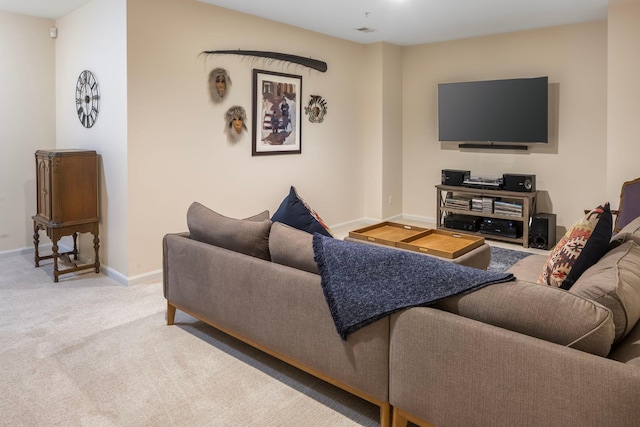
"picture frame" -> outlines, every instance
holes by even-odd
[[[302,92],[302,76],[276,72],[253,69],[253,105],[252,156],[282,154],[301,154],[301,124],[302,110],[300,101]]]

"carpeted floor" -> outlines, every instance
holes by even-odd
[[[62,276],[59,283],[53,283],[51,265],[35,269],[30,255],[0,258],[0,381],[4,387],[0,399],[0,426],[144,426],[167,425],[205,426],[378,426],[379,411],[377,407],[237,341],[178,311],[175,326],[166,326],[165,305],[160,282],[123,287],[101,274],[90,273]]]
[[[379,411],[377,407],[231,338],[179,311],[176,315],[176,326],[166,326],[166,306],[160,282],[124,287],[103,275],[90,272],[62,276],[59,283],[53,283],[51,263],[35,269],[31,254],[0,258],[0,381],[3,386],[0,402],[0,426],[147,426],[164,425],[213,426],[245,425],[278,426],[379,426]],[[497,251],[493,268],[504,268],[495,260],[510,253]]]

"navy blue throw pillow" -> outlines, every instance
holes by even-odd
[[[298,195],[295,188],[291,186],[289,194],[282,202],[277,210],[271,218],[272,222],[279,222],[309,233],[319,233],[323,235],[331,237],[332,235],[326,226],[324,226],[316,213]]]

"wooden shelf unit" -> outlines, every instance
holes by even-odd
[[[517,192],[494,189],[485,189],[456,186],[436,185],[437,195],[436,199],[437,209],[437,228],[452,231],[481,236],[490,239],[522,244],[525,248],[529,248],[529,230],[530,220],[535,212],[536,204],[537,192]],[[474,216],[485,218],[494,218],[512,220],[518,221],[522,223],[522,236],[516,238],[486,233],[466,231],[448,228],[444,226],[444,216],[449,213]],[[484,197],[490,197],[506,199],[522,204],[522,216],[513,216],[490,213],[486,213],[475,211],[445,207],[446,193]]]

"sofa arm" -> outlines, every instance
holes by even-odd
[[[164,236],[162,241],[163,249],[163,294],[165,298],[167,298],[168,292],[167,286],[168,286],[169,261],[168,260],[168,240],[175,238],[189,238],[190,234],[189,232],[181,232],[177,233],[169,233]]]
[[[640,400],[640,368],[538,339],[432,308],[413,308],[393,315],[391,321],[390,368],[390,403],[401,411],[438,426],[483,426],[548,425],[569,426],[602,425],[628,426],[637,425],[638,419],[637,405]]]

